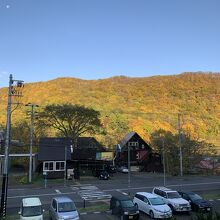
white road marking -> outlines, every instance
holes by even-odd
[[[186,186],[190,186],[205,185],[220,184],[220,182],[206,182],[204,183],[193,183],[183,184],[167,185],[167,187],[177,187],[182,186],[180,187]],[[12,196],[8,196],[8,199],[20,198],[33,197],[37,196],[39,197],[50,196],[54,196],[58,194],[56,193],[48,193],[44,194],[40,194],[28,195]],[[145,187],[130,187],[130,190],[136,190],[147,189],[151,189],[156,186],[147,186]],[[127,188],[122,188],[120,189],[113,189],[101,190],[104,192],[121,191],[125,190],[126,191],[129,189]],[[74,194],[77,192],[69,191],[71,192],[62,193],[60,194],[66,195],[70,194]],[[91,184],[85,184],[82,186],[91,186]],[[15,189],[9,189],[9,191],[12,190],[17,190]],[[23,190],[21,189],[16,189],[19,190]],[[24,190],[26,190],[25,188]]]
[[[47,194],[40,194],[28,195],[14,196],[9,196],[6,198],[10,199],[19,198],[34,197],[39,196],[37,197],[51,196],[55,196],[58,194],[56,193],[49,193]],[[60,193],[63,195],[76,194],[76,192],[67,192],[65,193]]]
[[[80,189],[82,190],[78,191],[78,195],[84,200],[99,200],[110,199],[112,196],[111,195],[104,192],[97,187],[92,185],[93,186],[80,187]]]
[[[62,194],[60,190],[56,189],[55,192],[58,194]]]
[[[83,190],[97,190],[99,188],[95,186],[81,186],[80,189]]]
[[[71,187],[72,190],[75,191],[73,190],[78,190],[80,188],[76,187]]]
[[[83,212],[85,213],[80,213],[80,215],[87,215],[87,212]]]
[[[206,183],[195,183],[189,184],[191,183],[187,184],[180,184],[166,185],[166,187],[175,187],[190,186],[206,185],[219,184],[220,184],[220,182],[210,182]],[[154,186],[138,187],[130,187],[131,190],[148,189],[152,189],[156,186],[154,184]],[[104,190],[102,191],[108,192],[115,191],[119,191],[128,190],[128,188],[121,188],[119,189],[110,189]]]

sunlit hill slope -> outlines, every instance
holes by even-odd
[[[43,106],[53,103],[68,103],[84,105],[100,111],[102,120],[107,116],[115,113],[127,122],[130,130],[134,130],[140,133],[144,138],[148,139],[149,135],[155,130],[162,128],[173,132],[177,132],[177,114],[182,113],[182,126],[185,131],[190,133],[192,137],[206,140],[220,146],[220,73],[185,73],[180,75],[147,77],[143,78],[132,78],[121,76],[97,80],[84,80],[73,78],[60,78],[46,82],[38,82],[24,85],[22,101],[25,104],[29,102]],[[7,87],[0,89],[0,123],[4,125],[6,119]],[[24,107],[21,107],[12,114],[12,122],[14,123],[25,118]]]

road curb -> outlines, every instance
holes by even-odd
[[[83,215],[97,214],[103,214],[101,213],[110,214],[111,212],[111,210],[107,210],[105,211],[101,211],[87,212],[83,212],[78,214]]]

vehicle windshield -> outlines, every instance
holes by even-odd
[[[162,199],[158,198],[149,198],[149,200],[152,206],[153,205],[164,205],[165,204]]]
[[[132,200],[123,200],[125,201],[121,201],[121,204],[123,208],[129,208],[134,207],[134,204]]]
[[[168,192],[167,194],[167,198],[173,199],[176,198],[181,198],[180,194],[177,192]]]
[[[199,200],[201,200],[203,198],[201,197],[197,194],[190,194],[189,196],[192,201]]]
[[[42,207],[41,205],[39,206],[33,206],[23,207],[22,210],[22,216],[25,217],[37,216],[42,215]]]
[[[76,208],[73,202],[62,202],[64,203],[59,203],[58,207],[58,211],[61,212],[69,212],[77,210],[76,209]]]

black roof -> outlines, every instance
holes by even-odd
[[[113,195],[112,198],[112,199],[123,200],[132,200],[128,195],[118,194],[117,195]]]
[[[95,147],[99,149],[102,149],[103,148],[101,144],[93,137],[79,137],[77,140],[77,146],[82,148],[86,148],[93,145]]]
[[[125,135],[125,136],[119,143],[122,151],[125,150],[127,150],[127,144],[133,137],[136,141],[137,139],[139,143],[140,141],[142,144],[143,145],[144,145],[146,149],[151,149],[148,143],[146,143],[144,139],[140,137],[140,135],[136,132],[130,132]]]
[[[120,145],[122,148],[125,144],[126,146],[126,143],[137,133],[135,132],[129,132],[129,133],[125,135],[125,137],[121,140],[119,144],[120,144]]]
[[[184,193],[188,195],[193,195],[198,194],[191,191],[177,191],[180,193]]]

